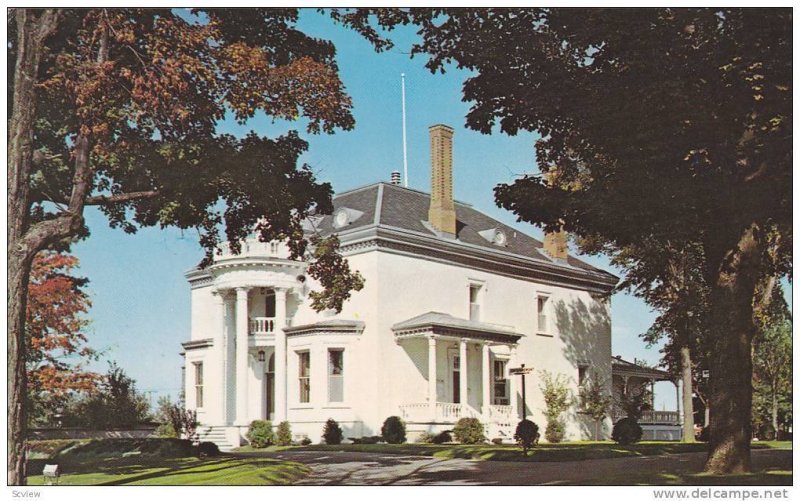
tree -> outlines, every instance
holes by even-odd
[[[588,415],[595,422],[595,427],[594,440],[600,440],[599,430],[600,422],[608,416],[612,403],[611,397],[607,395],[605,388],[600,379],[595,374],[589,381],[580,387],[579,392],[580,403],[582,412]]]
[[[792,332],[791,321],[785,319],[775,323],[763,331],[763,336],[757,341],[754,356],[755,389],[759,396],[763,395],[761,400],[768,404],[763,407],[769,408],[770,424],[776,433],[782,428],[779,419],[779,401],[791,401],[792,365]]]
[[[383,39],[373,24],[386,28],[414,23],[421,38],[411,54],[428,54],[427,66],[433,71],[445,71],[452,63],[471,72],[463,87],[464,100],[473,103],[466,119],[467,126],[487,134],[496,129],[512,135],[522,130],[539,132],[535,158],[543,172],[553,170],[555,182],[532,175],[495,188],[496,201],[521,219],[542,226],[548,231],[565,230],[595,244],[582,250],[613,255],[631,245],[652,249],[667,245],[677,250],[694,245],[701,246],[703,279],[708,287],[708,333],[712,438],[705,470],[716,474],[749,471],[753,321],[752,301],[757,283],[762,276],[791,274],[792,176],[792,12],[788,9],[684,8],[632,9],[534,9],[415,9],[403,11],[339,12],[338,19],[373,39]],[[652,256],[643,253],[636,260],[647,264]]]
[[[25,314],[31,265],[37,253],[48,248],[65,248],[74,239],[87,236],[83,214],[86,206],[98,206],[112,225],[130,233],[147,226],[197,228],[206,254],[203,265],[209,264],[223,232],[233,251],[240,252],[240,240],[254,230],[262,241],[285,239],[297,260],[306,254],[307,242],[300,223],[312,212],[326,213],[331,211],[331,185],[317,182],[309,166],[296,164],[308,145],[295,130],[273,139],[252,134],[240,139],[215,132],[218,123],[229,116],[244,124],[258,112],[277,120],[302,120],[308,133],[319,133],[352,128],[351,102],[339,79],[333,44],[297,30],[298,9],[17,9],[9,12],[9,99],[11,113],[8,134],[8,293],[9,325],[8,348],[8,483],[23,484],[26,376]],[[309,274],[314,279],[328,278],[316,273],[334,273],[356,288],[361,284],[331,253],[315,252]],[[326,292],[336,306],[351,293],[339,286]]]
[[[28,286],[27,325],[28,358],[26,362],[26,370],[29,383],[27,391],[28,415],[31,422],[47,423],[51,417],[64,407],[73,393],[94,390],[100,375],[86,369],[86,364],[96,358],[96,352],[86,345],[87,341],[84,330],[88,323],[84,316],[92,304],[82,288],[88,281],[71,275],[72,270],[79,265],[77,258],[62,253],[46,252],[38,255],[33,261],[30,281]]]
[[[130,377],[115,362],[110,362],[108,371],[102,378],[96,390],[90,393],[75,403],[72,409],[68,410],[64,420],[73,426],[79,426],[99,430],[105,430],[119,428],[130,428],[149,419],[149,405],[146,397],[137,391],[135,381]]]
[[[545,432],[545,436],[549,442],[554,443],[560,442],[563,439],[565,426],[561,415],[566,411],[570,404],[570,391],[566,379],[562,373],[555,376],[546,370],[540,371],[541,389],[545,403],[545,414],[547,422]]]

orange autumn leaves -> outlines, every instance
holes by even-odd
[[[87,346],[84,330],[88,323],[84,316],[91,305],[90,298],[80,289],[86,280],[73,277],[69,274],[79,264],[76,257],[55,252],[42,252],[34,259],[30,278],[27,308],[27,330],[29,345],[27,368],[30,391],[50,394],[56,396],[65,394],[71,391],[93,390],[100,375],[85,370],[85,364],[95,356],[95,352]]]

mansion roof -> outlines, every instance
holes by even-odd
[[[454,239],[441,236],[427,222],[431,194],[400,186],[381,182],[338,194],[333,200],[334,210],[332,215],[313,217],[313,228],[323,235],[338,233],[344,252],[349,245],[361,244],[374,237],[385,242],[394,242],[380,247],[393,247],[414,255],[426,255],[440,261],[451,262],[509,275],[536,279],[546,283],[571,286],[598,292],[608,292],[617,284],[617,277],[571,256],[566,259],[554,259],[544,252],[542,242],[482,213],[466,203],[455,201],[456,234]],[[346,225],[337,224],[336,215],[343,210],[348,213]],[[488,236],[498,232],[503,234],[502,245]]]

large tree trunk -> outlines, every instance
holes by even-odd
[[[683,386],[682,393],[683,415],[683,433],[682,442],[691,443],[695,441],[694,434],[694,423],[693,390],[692,364],[689,346],[682,346],[680,350],[681,356],[681,374]]]
[[[713,284],[710,297],[713,345],[710,367],[711,386],[709,402],[712,409],[710,427],[711,435],[706,471],[717,474],[740,473],[750,471],[750,455],[752,395],[752,340],[755,331],[752,316],[752,305],[756,282],[760,275],[761,255],[757,231],[754,225],[743,232],[736,249],[728,253],[719,265],[717,279]]]
[[[25,407],[26,389],[25,350],[25,326],[27,289],[31,263],[36,253],[44,244],[44,240],[24,238],[29,229],[29,181],[33,152],[33,125],[35,118],[35,85],[46,38],[56,29],[59,14],[53,9],[44,10],[37,16],[30,9],[17,9],[14,13],[17,31],[16,49],[17,53],[14,72],[12,115],[9,122],[7,154],[8,161],[7,178],[8,198],[7,202],[8,244],[8,297],[7,373],[8,409],[7,434],[8,455],[7,460],[9,485],[25,485],[25,447],[26,425]]]
[[[774,439],[778,440],[778,389],[777,385],[773,385],[772,390],[772,424],[775,435]]]

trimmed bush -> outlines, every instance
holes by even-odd
[[[179,438],[177,432],[174,427],[173,423],[169,422],[162,422],[155,431],[155,435],[160,438]]]
[[[406,442],[406,431],[405,424],[399,416],[390,416],[385,420],[381,429],[381,436],[388,444],[400,444]]]
[[[492,444],[497,445],[502,445],[503,443],[503,439],[498,437],[496,438],[491,439]]]
[[[564,423],[559,419],[554,419],[548,421],[545,432],[545,437],[549,443],[558,443],[562,441],[564,437],[565,430]]]
[[[514,438],[517,443],[523,450],[524,456],[527,456],[528,450],[534,447],[538,442],[539,437],[538,426],[533,422],[527,419],[524,419],[518,423],[515,431]]]
[[[330,418],[326,422],[323,429],[323,439],[326,444],[333,445],[337,445],[341,443],[343,435],[342,431],[339,425],[334,419]]]
[[[197,453],[199,457],[214,457],[219,455],[220,451],[218,447],[215,443],[211,442],[201,442],[197,447]]]
[[[435,435],[432,434],[428,432],[422,432],[417,438],[414,442],[424,444],[429,444],[434,443]]]
[[[368,437],[350,438],[353,444],[376,444],[384,441],[382,436],[369,436]]]
[[[266,420],[254,420],[250,425],[246,437],[250,445],[254,448],[263,448],[275,444],[275,435],[273,431],[271,422]]]
[[[276,444],[280,446],[287,446],[291,445],[292,441],[291,429],[289,421],[283,421],[278,425],[277,432]]]
[[[626,417],[618,421],[614,426],[612,433],[612,439],[617,442],[623,445],[627,445],[635,443],[642,439],[643,430],[636,420],[630,417]]]
[[[300,442],[301,445],[306,446],[311,445],[312,443],[311,439],[307,437],[304,437]]]
[[[441,432],[432,438],[432,444],[441,444],[448,443],[454,441],[452,436],[451,431],[446,430]]]
[[[476,418],[460,418],[454,427],[453,434],[457,441],[463,444],[478,444],[483,443],[487,440],[484,434],[484,428],[480,421]]]

